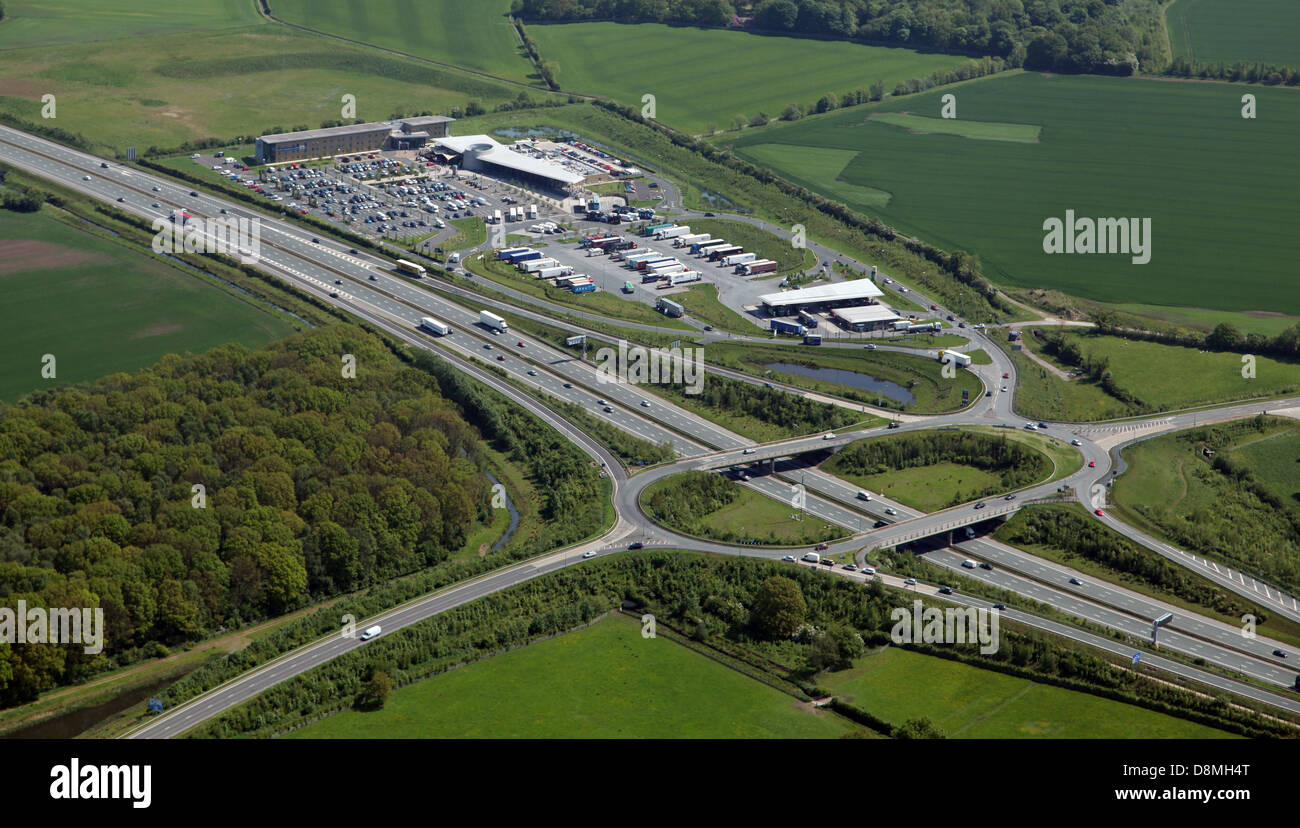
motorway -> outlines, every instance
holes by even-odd
[[[1061,440],[1070,434],[1080,441],[1081,468],[1052,482],[1022,490],[1014,501],[991,501],[983,510],[967,504],[927,515],[882,498],[861,504],[852,485],[814,469],[801,469],[786,458],[829,450],[886,430],[880,426],[757,445],[638,387],[600,382],[593,366],[531,337],[492,334],[477,324],[477,313],[392,273],[386,260],[358,252],[313,231],[205,193],[192,196],[190,187],[115,164],[104,170],[99,158],[0,126],[0,160],[108,202],[150,220],[181,206],[199,217],[246,216],[259,218],[264,238],[258,266],[416,347],[427,348],[545,420],[610,472],[618,521],[606,535],[570,550],[555,552],[418,600],[381,617],[387,632],[484,595],[578,561],[583,550],[606,554],[625,548],[627,539],[650,539],[647,545],[774,558],[792,550],[722,544],[683,536],[652,523],[641,510],[638,498],[645,487],[672,473],[781,459],[774,474],[754,476],[746,485],[785,501],[796,473],[808,488],[807,513],[849,529],[853,535],[832,545],[830,552],[855,554],[983,521],[1067,486],[1092,509],[1122,445],[1173,429],[1295,405],[1297,401],[1270,401],[1114,424],[1051,424],[1047,432]],[[926,556],[960,571],[1139,640],[1149,634],[1150,618],[1164,610],[1158,602],[1101,584],[1066,590],[1059,581],[1066,571],[1002,545],[980,540],[957,544],[967,554],[996,562],[1007,571],[960,570],[961,555],[940,550]],[[300,649],[160,716],[131,735],[172,737],[272,685],[362,644],[334,636]],[[1173,624],[1161,633],[1160,644],[1270,684],[1289,687],[1295,675],[1274,662],[1267,639],[1246,645],[1234,628],[1178,610]],[[618,462],[594,440],[533,397],[501,379],[495,369],[549,397],[574,404],[641,438],[671,444],[681,459],[628,477]],[[970,338],[993,358],[993,365],[971,367],[989,389],[1006,384],[1012,391],[979,398],[963,412],[927,417],[880,412],[899,421],[901,430],[967,425],[1023,426],[1014,413],[1015,365],[984,333],[968,331]],[[1168,546],[1106,515],[1107,525],[1184,566],[1199,566],[1213,580],[1258,602],[1262,596],[1300,618],[1294,600],[1268,585]],[[1255,698],[1264,691],[1170,661],[1168,671]],[[454,326],[454,334],[436,341],[413,330],[423,315],[434,315]],[[474,303],[525,315],[533,312],[477,296]],[[885,507],[896,510],[895,522],[875,530],[870,526]],[[1300,703],[1266,692],[1267,703],[1300,712]],[[1061,624],[1018,612],[1039,628]],[[972,601],[965,596],[937,596],[944,600]],[[615,411],[605,414],[601,398]]]

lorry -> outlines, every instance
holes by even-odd
[[[722,258],[721,262],[723,266],[732,267],[757,259],[757,255],[752,252],[742,252],[733,255],[729,255]]]
[[[818,318],[809,312],[800,310],[797,315],[800,322],[809,328],[817,328],[819,324]]]
[[[707,241],[712,237],[705,232],[704,234],[693,234],[678,236],[673,240],[674,246],[679,248],[684,247],[689,247],[696,242]]]
[[[896,331],[904,331],[908,329],[912,323],[911,323],[906,320],[901,320],[890,323],[890,329]]]
[[[538,216],[538,209],[537,204],[533,203],[528,205],[528,218],[531,220],[535,220]]]
[[[637,244],[634,240],[628,239],[619,239],[612,243],[603,245],[607,251],[620,251],[637,248]]]
[[[684,307],[678,303],[665,298],[659,298],[656,304],[656,309],[668,316],[673,317],[681,317],[684,313]]]
[[[590,280],[585,281],[585,282],[573,285],[572,292],[576,294],[582,293],[595,292],[596,288],[594,281]]]
[[[508,331],[509,327],[508,323],[501,317],[488,311],[484,310],[480,311],[479,324],[490,329],[502,332]]]
[[[908,333],[913,333],[936,332],[942,329],[942,323],[935,321],[925,323],[909,324],[906,329]]]
[[[509,260],[512,264],[519,266],[526,262],[547,257],[541,251],[531,250],[530,251],[512,256]]]
[[[445,323],[432,317],[422,317],[420,326],[441,336],[445,336],[451,333],[451,328]]]
[[[565,266],[551,266],[540,270],[536,272],[536,277],[543,279],[551,279],[572,274],[572,268]]]
[[[639,259],[636,263],[637,270],[647,270],[654,266],[671,263],[676,261],[670,257],[665,257],[661,256],[656,258],[649,258]]]
[[[381,634],[382,630],[381,625],[374,625],[363,631],[360,636],[360,640],[369,640]]]
[[[939,350],[938,359],[941,363],[953,363],[959,366],[966,367],[972,363],[972,359],[969,355],[948,349]]]
[[[642,283],[656,282],[661,278],[660,274],[652,272],[646,272],[642,274]]]
[[[691,253],[702,255],[706,250],[727,245],[727,241],[720,239],[711,239],[701,242],[692,244],[691,249]]]
[[[655,265],[646,267],[648,271],[661,275],[666,275],[687,270],[686,265],[674,260],[665,264]]]
[[[684,225],[675,225],[656,232],[656,239],[672,239],[690,234],[691,227]]]
[[[770,330],[777,333],[801,336],[804,334],[804,328],[802,324],[779,319],[772,319],[770,322]]]
[[[702,278],[698,271],[686,270],[667,275],[667,286],[672,287],[683,284],[698,281]]]
[[[524,272],[534,273],[542,269],[559,265],[558,261],[552,258],[544,257],[530,260],[519,263],[518,269]]]
[[[495,209],[493,215],[493,219],[492,223],[498,225],[502,223],[502,214],[500,209]]]
[[[606,247],[616,242],[620,241],[621,237],[614,235],[597,235],[585,237],[580,241],[579,246],[584,248],[597,247]]]
[[[623,256],[623,261],[629,266],[635,268],[637,263],[642,260],[662,258],[662,255],[650,250],[643,249],[635,252],[628,253]]]
[[[531,250],[531,248],[525,247],[504,249],[497,252],[498,259],[508,259],[513,254],[523,253]]]
[[[501,260],[516,264],[521,257],[537,252],[530,248],[518,248],[503,252],[500,256]]]
[[[820,334],[806,333],[804,335],[803,341],[805,345],[818,345],[822,344],[822,338]]]
[[[778,263],[772,260],[763,259],[741,264],[741,271],[744,276],[752,276],[771,272],[775,272],[778,268]]]
[[[426,272],[424,266],[402,259],[396,261],[398,271],[418,278],[422,278]]]
[[[722,260],[725,257],[744,252],[742,247],[737,245],[728,245],[706,249],[707,259],[714,262]]]
[[[665,222],[647,225],[643,230],[643,235],[648,236],[653,236],[660,230],[673,226],[671,223]]]

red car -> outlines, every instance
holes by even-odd
[[[1104,513],[1102,509],[1095,509],[1095,514],[1099,516],[1104,516]]]
[[[505,359],[504,355],[498,355],[497,360],[500,361],[505,361]]]
[[[1004,372],[1003,376],[1002,374],[1003,379],[1008,379],[1011,377],[1010,376],[1009,372]]]
[[[939,309],[938,308],[937,304],[931,304],[929,308],[933,311],[937,311]]]
[[[526,347],[526,343],[522,341],[518,341],[517,346],[518,344],[518,347],[522,348]]]
[[[1096,465],[1095,461],[1090,461],[1088,465],[1091,469],[1096,467]]]
[[[823,551],[829,549],[828,544],[824,543],[819,544],[815,547],[817,551]]]

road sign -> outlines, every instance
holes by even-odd
[[[1141,652],[1135,652],[1132,657],[1132,663],[1136,665],[1141,661]]]
[[[163,704],[160,699],[150,698],[148,702],[148,708],[150,712],[161,712],[163,709]]]

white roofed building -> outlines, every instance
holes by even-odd
[[[795,289],[759,296],[765,314],[772,316],[792,316],[802,310],[815,311],[827,311],[842,308],[875,304],[883,292],[867,278],[802,289]]]

